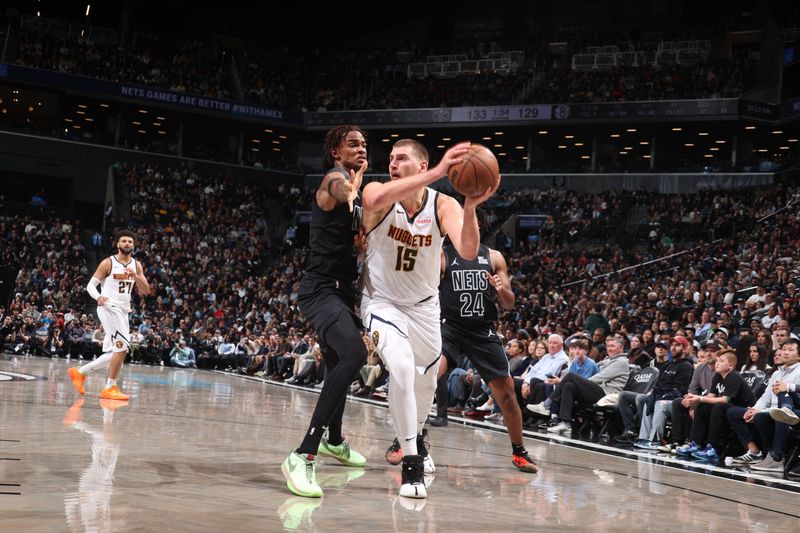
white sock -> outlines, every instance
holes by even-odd
[[[428,414],[432,405],[437,383],[437,374],[438,364],[433,367],[429,368],[427,373],[422,373],[423,368],[417,367],[415,372],[414,391],[416,402],[416,413],[418,418],[416,428],[418,436],[420,435],[428,416]]]
[[[392,367],[392,373],[389,383],[388,400],[391,416],[404,456],[419,454],[416,443],[417,429],[417,412],[413,389],[414,371],[413,361],[409,358]]]
[[[107,352],[100,357],[86,364],[79,367],[78,371],[85,376],[94,371],[101,368],[105,368],[109,365],[112,358],[115,352]]]
[[[107,378],[106,387],[107,388],[117,385],[117,380],[115,379]]]

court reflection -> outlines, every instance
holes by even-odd
[[[120,449],[120,444],[115,431],[115,411],[127,405],[127,402],[111,400],[99,399],[102,415],[92,409],[84,413],[83,408],[86,398],[78,398],[68,410],[63,420],[64,425],[70,430],[83,432],[89,442],[91,451],[91,462],[80,475],[77,492],[69,492],[64,495],[64,506],[67,523],[72,531],[110,532],[118,530],[125,525],[125,520],[112,519],[111,499],[114,491],[114,476]]]
[[[320,531],[321,529],[315,525],[313,515],[316,510],[321,507],[324,500],[320,498],[307,498],[296,496],[290,496],[277,509],[278,516],[284,529],[290,531]],[[351,468],[333,465],[329,462],[325,467],[317,470],[316,477],[318,483],[327,494],[339,492],[349,483],[363,476],[367,471],[363,468]]]

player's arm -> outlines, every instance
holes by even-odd
[[[142,266],[138,261],[136,261],[135,282],[138,293],[142,296],[150,295],[151,288],[144,274]]]
[[[102,296],[97,289],[97,285],[102,284],[103,280],[110,274],[111,268],[111,262],[109,258],[105,258],[98,266],[95,272],[86,287],[86,290],[91,297],[97,301],[100,306],[105,305],[108,299],[106,296]]]
[[[461,157],[466,154],[470,146],[470,142],[464,142],[455,145],[447,150],[442,159],[436,166],[419,174],[392,181],[386,183],[372,182],[364,188],[362,204],[365,211],[384,211],[396,202],[408,197],[411,193],[436,181],[446,175],[449,168],[453,165],[462,162]]]
[[[488,279],[497,292],[499,305],[502,309],[507,310],[514,308],[515,296],[511,288],[507,265],[505,260],[502,254],[496,250],[490,249],[490,261],[495,275],[488,276]]]
[[[367,167],[367,162],[365,161],[357,172],[349,170],[350,180],[345,179],[340,172],[334,171],[330,172],[325,176],[316,193],[316,200],[319,207],[325,211],[329,211],[344,203],[350,203],[352,212],[352,203],[356,197],[360,188],[364,173]]]

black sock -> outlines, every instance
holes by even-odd
[[[315,454],[305,452],[301,451],[301,448],[297,448],[295,451],[296,454],[306,457],[310,456],[313,459],[315,456]]]
[[[340,432],[338,436],[335,440],[329,433],[328,439],[328,443],[332,446],[337,446],[343,443],[344,441],[343,435],[342,437]]]
[[[524,444],[516,444],[512,443],[512,453],[515,455],[525,455],[527,452],[524,446]]]

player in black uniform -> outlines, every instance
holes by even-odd
[[[502,309],[510,309],[514,307],[515,296],[510,287],[506,261],[500,252],[481,244],[477,257],[469,262],[460,256],[449,242],[442,250],[442,279],[439,285],[441,312],[442,355],[440,359],[439,374],[440,385],[437,389],[437,405],[442,402],[446,413],[447,388],[444,377],[449,367],[455,368],[464,356],[468,357],[482,378],[488,383],[495,400],[500,406],[512,445],[512,462],[522,471],[534,473],[538,471],[538,466],[529,456],[523,444],[522,425],[522,414],[516,398],[513,379],[510,375],[508,359],[495,330],[498,303]],[[393,444],[385,454],[388,462],[395,464],[403,458],[398,445]]]
[[[361,323],[354,311],[357,270],[357,244],[364,239],[359,234],[361,211],[358,195],[363,175],[367,167],[366,133],[357,126],[347,125],[334,128],[327,133],[324,147],[326,164],[329,168],[315,195],[310,226],[310,253],[298,296],[299,310],[317,331],[327,370],[323,387],[302,444],[286,458],[281,467],[289,489],[298,496],[319,497],[323,495],[315,476],[317,453],[333,457],[348,466],[363,466],[366,461],[362,455],[351,449],[342,436],[341,425],[349,385],[365,362],[367,354],[361,333]],[[322,437],[327,427],[327,438]]]

